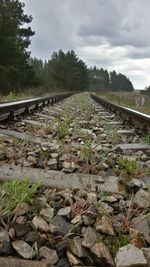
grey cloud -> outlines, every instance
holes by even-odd
[[[150,58],[150,48],[143,48],[139,49],[131,48],[133,49],[129,49],[127,53],[127,57],[134,59],[141,59]]]
[[[78,55],[86,61],[88,65],[98,65],[107,68],[117,67],[117,64],[123,64],[128,59],[134,60],[137,62],[138,59],[145,59],[150,58],[150,48],[149,50],[150,38],[149,30],[150,24],[150,18],[149,14],[150,6],[150,0],[140,1],[142,0],[42,0],[22,0],[26,5],[25,10],[27,14],[33,15],[33,21],[31,26],[36,33],[32,40],[29,50],[31,50],[33,56],[39,57],[44,59],[49,58],[52,53],[61,49],[65,51],[73,49],[77,52],[85,49],[89,47],[95,51],[95,55],[88,55],[88,53],[81,53]],[[121,57],[115,57],[118,52],[121,46],[125,50],[124,54],[118,55]],[[113,52],[114,47],[115,48],[114,55],[109,53],[111,48]],[[105,50],[103,48],[104,44],[107,44]]]

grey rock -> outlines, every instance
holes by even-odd
[[[65,257],[66,253],[68,249],[68,240],[64,240],[60,242],[59,242],[57,246],[57,254],[59,257],[60,258]]]
[[[106,266],[104,265],[109,266],[107,265],[112,266],[114,266],[114,262],[109,250],[108,247],[107,247],[102,243],[97,243],[93,245],[90,250],[91,250],[91,252],[95,255],[96,255],[99,260],[99,262],[103,265],[101,266]]]
[[[78,265],[83,266],[83,264],[81,260],[77,257],[73,255],[70,251],[67,251],[67,257],[69,262],[71,266],[80,266]]]
[[[26,222],[26,217],[24,216],[20,216],[16,218],[16,223],[19,224],[24,225]]]
[[[142,189],[140,189],[135,195],[134,200],[134,204],[135,204],[140,208],[149,208],[150,206],[150,192],[145,191]]]
[[[35,157],[31,156],[28,156],[27,158],[27,162],[34,164],[36,164],[37,161]]]
[[[93,218],[93,217],[89,215],[90,216],[86,215],[83,215],[82,217],[84,225],[86,226],[90,226],[94,224],[95,222],[95,218]]]
[[[70,265],[67,260],[68,259],[63,258],[59,259],[59,260],[56,266],[57,267],[70,267]]]
[[[53,218],[50,226],[50,230],[52,234],[61,234],[65,235],[69,232],[70,228],[70,224],[66,222],[65,218],[61,216],[57,215],[58,216],[54,216],[54,218]]]
[[[141,156],[141,160],[144,162],[145,162],[150,159],[149,156],[148,156],[144,154]]]
[[[9,235],[7,231],[0,231],[0,255],[6,255],[4,254],[8,255],[11,254],[12,250],[10,242]]]
[[[140,188],[145,189],[147,189],[147,185],[142,181],[138,179],[134,178],[132,180],[126,183],[126,186],[128,191],[132,191],[137,192]]]
[[[71,223],[74,224],[76,224],[82,222],[82,216],[81,215],[77,215],[76,217],[72,219]]]
[[[38,216],[35,216],[32,221],[33,224],[35,228],[43,231],[46,232],[49,230],[49,227],[46,221],[42,218]]]
[[[150,247],[148,248],[142,248],[142,250],[144,254],[144,255],[148,262],[148,266],[150,266]]]
[[[56,158],[53,158],[49,160],[47,164],[49,168],[54,169],[52,170],[57,170],[57,162]]]
[[[13,241],[12,244],[13,247],[19,255],[26,259],[32,259],[35,255],[36,254],[32,247],[29,244],[22,240],[15,240],[17,241]]]
[[[65,169],[69,169],[71,167],[71,163],[66,161],[64,161],[62,165],[63,168]]]
[[[141,216],[134,218],[132,221],[132,228],[133,228],[139,232],[144,234],[146,236],[144,237],[149,236],[150,232],[150,228],[149,226],[148,219],[146,218],[143,219],[142,216]]]
[[[25,239],[26,242],[29,243],[27,242],[32,243],[37,242],[39,238],[39,233],[36,231],[31,231],[27,233]]]
[[[106,213],[111,214],[113,213],[113,207],[112,207],[106,203],[105,203],[100,200],[100,201],[97,202],[97,206],[99,214],[100,213],[105,213],[108,214]]]
[[[68,205],[67,207],[60,209],[57,214],[58,215],[69,218],[70,216],[71,207],[69,206]]]
[[[39,251],[39,257],[42,258],[46,259],[47,264],[55,265],[56,264],[58,260],[58,256],[55,250],[49,248],[45,246],[44,246],[40,248]]]
[[[114,236],[115,234],[112,222],[105,214],[100,220],[99,216],[96,221],[95,227],[96,231],[97,231],[103,234]]]
[[[48,222],[52,222],[51,221],[54,216],[54,208],[48,207],[44,208],[42,208],[40,212],[40,215],[44,217],[43,218]]]
[[[89,226],[86,230],[85,235],[84,233],[84,237],[82,241],[82,245],[87,248],[89,248],[95,243],[97,236],[97,234],[95,230],[90,227]]]
[[[87,199],[88,203],[93,203],[97,201],[97,194],[93,192],[89,192],[91,193],[87,193]]]
[[[52,153],[51,156],[53,158],[58,158],[59,154],[57,153]]]
[[[120,248],[116,255],[115,259],[116,267],[146,267],[148,266],[147,261],[144,255],[142,250],[137,248],[133,245],[130,245],[130,244]]]
[[[112,196],[106,196],[104,199],[104,201],[109,203],[113,203],[117,202],[117,198],[115,196],[111,195]]]
[[[69,241],[69,248],[73,254],[80,258],[81,257],[85,257],[87,256],[87,252],[86,250],[82,245],[80,237],[76,237],[70,240]]]

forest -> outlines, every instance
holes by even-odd
[[[88,68],[85,62],[76,55],[75,51],[71,50],[64,53],[62,50],[53,52],[50,59],[43,60],[36,58],[32,58],[29,50],[29,46],[31,42],[30,38],[35,34],[29,26],[32,20],[32,16],[24,14],[24,3],[17,0],[1,0],[0,3],[0,93],[3,95],[7,95],[12,91],[16,93],[25,92],[28,88],[32,88],[35,96],[39,87],[43,89],[39,91],[43,94],[46,92],[69,91],[81,91],[85,90],[101,92],[102,91],[125,91],[130,92],[134,90],[132,83],[124,74],[118,73],[114,70],[108,73],[108,70],[101,68],[95,66]]]

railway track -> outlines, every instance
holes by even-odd
[[[42,186],[36,191],[36,199],[20,207],[18,203],[10,212],[9,226],[6,215],[5,196],[10,195],[3,188],[0,200],[3,205],[1,209],[0,242],[4,243],[2,236],[6,236],[8,247],[2,253],[0,245],[0,254],[4,255],[0,262],[10,264],[10,260],[7,255],[13,256],[12,263],[27,266],[41,266],[45,267],[49,264],[59,267],[64,266],[115,266],[120,267],[121,256],[120,247],[125,258],[129,261],[128,266],[135,264],[147,264],[147,259],[141,248],[150,249],[150,226],[149,222],[150,202],[149,188],[150,184],[150,161],[149,128],[148,119],[140,123],[145,130],[143,134],[135,129],[134,124],[127,125],[119,115],[120,111],[115,108],[106,108],[106,104],[100,100],[92,97],[87,93],[73,95],[67,98],[63,97],[55,99],[55,103],[47,106],[48,102],[38,104],[41,110],[35,109],[37,103],[27,104],[28,112],[31,106],[34,113],[27,112],[25,116],[9,123],[9,120],[1,120],[0,135],[0,181],[10,180],[11,196],[17,192],[17,185],[12,194],[14,180],[22,181],[27,175],[33,183],[42,180]],[[18,106],[17,113],[14,107],[9,109],[7,118],[14,118],[19,110],[25,111],[25,107]],[[143,217],[143,227],[139,228],[137,222],[141,221],[141,213]],[[140,119],[135,119],[135,114],[131,121],[136,121],[136,129]],[[134,196],[131,200],[130,193]],[[133,260],[133,254],[137,255]],[[131,227],[136,229],[131,231]]]
[[[136,127],[141,129],[145,131],[149,131],[150,129],[150,116],[134,110],[129,108],[124,107],[110,102],[100,97],[93,94],[91,96],[96,102],[101,104],[105,108],[111,112],[115,113],[120,116],[121,116],[125,123],[134,125]]]
[[[31,111],[36,110],[47,105],[55,103],[71,95],[72,94],[65,93],[67,94],[53,95],[55,96],[46,97],[42,97],[24,100],[13,101],[5,103],[0,103],[0,121],[2,121],[8,119],[13,120],[14,118],[15,117],[22,114],[27,114]]]

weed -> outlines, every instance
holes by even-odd
[[[38,188],[41,186],[41,182],[40,181],[36,183],[31,183],[28,178],[26,178],[22,181],[16,181],[18,180],[8,181],[4,183],[0,186],[0,199],[1,205],[0,210],[1,216],[7,215],[9,217],[13,211],[16,206],[16,205],[20,204],[24,202],[29,203],[31,204],[33,201]]]
[[[120,248],[128,244],[129,242],[128,237],[125,232],[123,228],[121,227],[119,227],[116,232],[116,237],[111,239],[112,238],[105,238],[103,241],[105,245],[109,247],[109,248],[112,252],[112,253],[116,254],[119,249]]]
[[[142,143],[146,144],[150,144],[150,134],[146,134],[142,136],[139,141]]]
[[[40,156],[41,156],[46,159],[48,159],[50,155],[50,151],[47,149],[41,149],[40,152]]]
[[[69,122],[70,121],[66,120],[62,122],[58,125],[58,134],[57,134],[59,139],[63,139],[67,134],[69,129]]]
[[[71,217],[73,218],[77,216],[78,215],[82,215],[86,213],[88,213],[92,214],[91,210],[92,204],[91,204],[87,201],[83,199],[80,199],[71,206]]]
[[[130,200],[130,204],[128,208],[125,206],[124,205],[121,209],[122,216],[121,225],[122,229],[124,229],[124,231],[129,232],[130,228],[135,228],[133,227],[139,224],[141,224],[144,219],[149,217],[150,216],[150,212],[146,214],[140,212],[140,216],[137,217],[138,214],[139,216],[139,207],[135,208],[133,208],[134,204],[134,195],[132,195]]]
[[[137,166],[135,161],[133,160],[124,159],[120,159],[119,161],[118,159],[118,165],[115,169],[114,167],[114,170],[117,175],[120,175],[122,172],[128,175],[132,175],[136,173]]]
[[[87,140],[81,150],[81,156],[82,160],[85,160],[87,164],[88,163],[91,161],[93,153],[92,148],[92,142],[90,138],[89,140]]]

